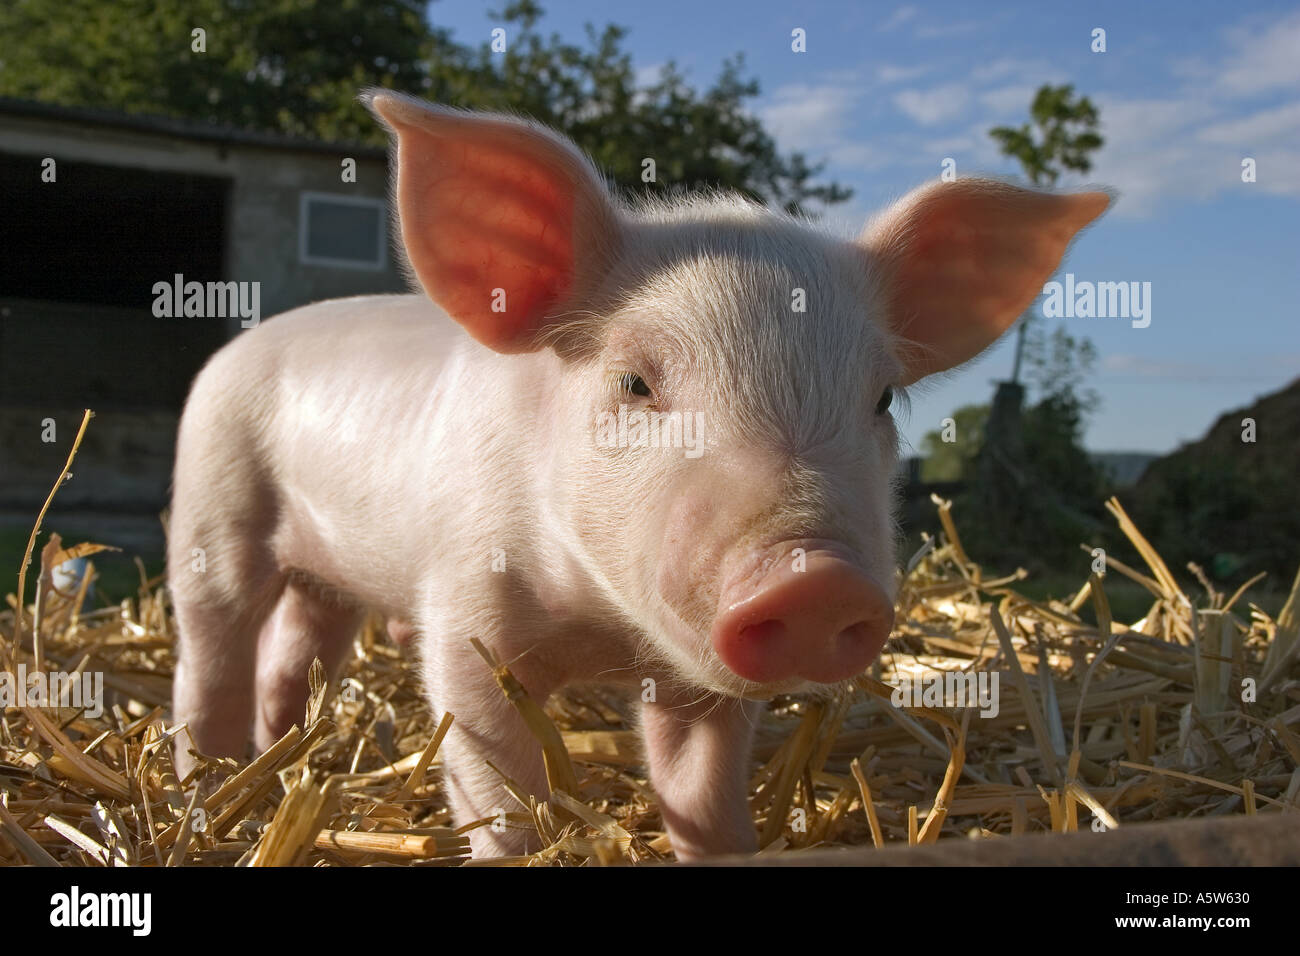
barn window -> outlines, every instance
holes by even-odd
[[[377,271],[386,267],[386,204],[384,200],[304,191],[300,197],[299,258],[302,263],[309,265]]]

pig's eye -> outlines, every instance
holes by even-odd
[[[876,406],[875,411],[877,415],[882,415],[886,413],[890,407],[893,399],[893,391],[892,387],[887,386],[884,390]]]
[[[629,394],[640,397],[652,397],[652,392],[648,385],[642,377],[632,372],[624,372],[619,375],[618,380],[620,389]]]

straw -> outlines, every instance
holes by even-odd
[[[1001,574],[978,563],[981,541],[958,539],[959,514],[940,498],[938,527],[900,577],[895,630],[879,662],[829,696],[779,696],[763,712],[747,766],[749,809],[764,857],[835,847],[939,846],[981,837],[1109,828],[1227,813],[1262,816],[1295,809],[1300,798],[1300,574],[1276,619],[1247,599],[1249,581],[1215,582],[1200,571],[1189,593],[1116,501],[1107,503],[1132,552],[1128,563],[1107,552],[1106,568],[1150,591],[1150,609],[1135,621],[1114,618],[1112,579],[1094,575],[1071,586],[1060,600],[1031,600],[1019,591],[1025,573]],[[381,620],[366,621],[340,675],[312,668],[306,721],[260,755],[233,759],[200,755],[191,780],[176,780],[171,750],[182,727],[169,721],[176,627],[162,582],[148,582],[120,605],[85,607],[86,585],[67,595],[47,585],[55,564],[104,549],[92,542],[38,541],[33,532],[18,584],[32,555],[45,558],[37,601],[24,606],[12,592],[0,616],[0,661],[8,673],[61,670],[104,675],[104,712],[33,702],[0,713],[0,866],[462,865],[477,830],[496,821],[456,819],[450,806],[442,744],[456,732],[453,714],[429,712],[415,651],[387,643]],[[536,700],[482,641],[474,642],[502,692],[523,719],[545,760],[549,792],[527,793],[508,766],[488,754],[520,805],[506,814],[505,825],[527,831],[531,852],[492,865],[630,865],[674,858],[637,729],[638,693],[621,685],[590,684]],[[998,677],[999,693],[988,713],[967,701],[900,708],[891,699],[900,681],[944,679],[946,675]],[[340,678],[366,693],[338,693]],[[1080,616],[1091,603],[1097,625]]]

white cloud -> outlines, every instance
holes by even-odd
[[[1218,78],[1218,85],[1231,94],[1246,95],[1273,90],[1300,87],[1300,10],[1286,17],[1258,28],[1242,27],[1229,31],[1228,40],[1234,51],[1223,65]]]
[[[921,147],[928,153],[937,156],[946,156],[968,154],[976,148],[976,140],[970,135],[958,135],[925,141]]]
[[[1300,149],[1277,149],[1262,151],[1252,157],[1257,161],[1258,182],[1266,193],[1300,199]],[[1234,178],[1240,173],[1239,161],[1233,156],[1234,163],[1233,168]]]
[[[1016,84],[988,90],[979,94],[978,101],[996,116],[1004,116],[1012,113],[1025,117],[1040,84]]]
[[[877,79],[882,83],[887,84],[914,79],[928,72],[929,67],[921,65],[905,66],[898,66],[883,64],[877,68],[876,73]]]
[[[904,5],[895,10],[893,14],[882,23],[878,28],[879,32],[889,32],[895,29],[914,18],[919,12],[916,7],[909,5]]]
[[[1028,74],[1041,72],[1041,66],[1037,63],[1009,58],[1003,58],[975,67],[970,74],[972,80],[978,82],[985,82],[1002,78],[1011,75],[1023,76]]]
[[[969,90],[966,84],[954,83],[926,90],[904,90],[894,96],[894,103],[905,114],[922,125],[933,125],[956,117],[964,111],[969,100]]]
[[[851,78],[842,77],[836,83],[794,84],[779,87],[772,93],[771,102],[757,110],[760,119],[782,149],[804,152],[813,163],[825,159],[832,166],[859,171],[881,167],[892,159],[887,149],[854,137],[852,130],[859,111],[862,85]]]
[[[843,143],[845,132],[860,94],[854,86],[837,84],[789,84],[774,90],[771,103],[758,109],[758,114],[771,134],[779,140],[783,147],[803,151],[822,149]]]
[[[1207,199],[1230,189],[1248,188],[1275,195],[1300,196],[1300,129],[1294,121],[1300,114],[1300,104],[1290,104],[1231,121],[1222,119],[1225,107],[1202,96],[1189,95],[1159,100],[1129,100],[1102,95],[1097,97],[1106,144],[1096,156],[1094,169],[1087,178],[1117,187],[1122,197],[1115,211],[1125,217],[1147,215],[1161,202],[1179,199]],[[1258,183],[1242,184],[1240,162],[1244,155],[1251,155],[1260,163]]]
[[[1222,144],[1249,148],[1254,144],[1275,142],[1288,139],[1294,143],[1300,139],[1300,101],[1275,108],[1260,110],[1242,118],[1220,122],[1203,128],[1197,132],[1197,139],[1202,142]]]
[[[893,158],[888,151],[872,145],[864,143],[846,141],[826,148],[824,155],[831,164],[841,167],[864,169],[874,169],[885,165]]]
[[[989,24],[985,21],[974,20],[970,21],[959,21],[918,27],[915,34],[921,38],[931,39],[958,35],[968,33]]]

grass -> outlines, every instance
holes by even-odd
[[[95,570],[96,606],[105,606],[127,597],[136,596],[142,581],[137,558],[143,563],[147,577],[151,579],[161,574],[165,566],[164,557],[160,554],[136,555],[124,552],[103,552],[92,558]],[[54,531],[60,534],[65,546],[85,541],[112,544],[112,541],[101,541],[102,535],[94,534],[76,526],[56,527],[47,518],[46,527],[38,537],[34,551],[33,564],[28,570],[25,591],[25,603],[34,601],[40,550],[48,539],[48,532]],[[14,528],[0,528],[0,572],[14,582],[30,535],[30,529]]]

